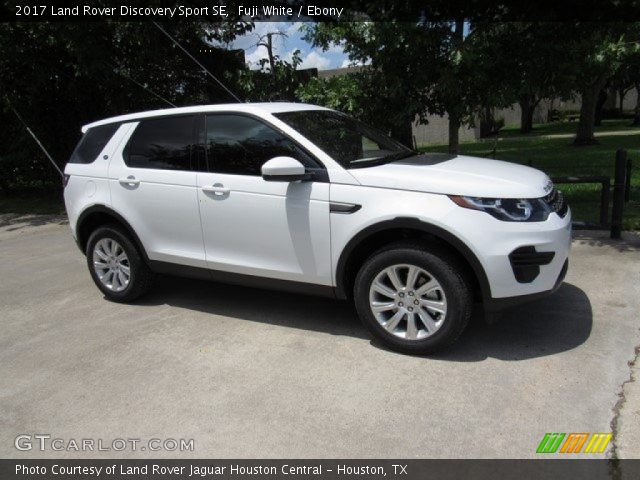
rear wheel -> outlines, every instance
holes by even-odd
[[[91,235],[87,243],[86,254],[88,268],[95,283],[108,299],[119,302],[128,302],[136,299],[148,291],[153,279],[153,274],[148,267],[140,253],[126,233],[116,226],[109,225],[97,228]]]
[[[372,334],[392,349],[406,353],[421,354],[432,353],[449,345],[457,339],[467,325],[471,314],[472,296],[468,284],[455,259],[445,251],[433,250],[427,251],[423,245],[402,243],[389,246],[373,254],[363,265],[355,279],[354,300],[360,318]]]

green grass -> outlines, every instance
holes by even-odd
[[[635,163],[631,181],[632,186],[640,187],[640,128],[636,128],[634,134],[615,136],[603,136],[598,138],[600,145],[581,147],[573,147],[571,138],[548,139],[533,135],[526,139],[507,138],[498,140],[495,158],[522,164],[530,164],[534,167],[544,171],[551,176],[583,176],[602,175],[614,177],[615,149],[625,148]],[[598,184],[563,184],[558,187],[564,192],[570,204],[575,221],[597,222],[599,218],[600,192]],[[625,204],[624,219],[624,228],[630,230],[640,230],[640,191],[631,191],[631,202]],[[494,145],[494,141],[478,141],[467,143],[462,143],[460,148],[461,154],[485,157],[489,157]],[[420,148],[424,151],[447,152],[447,145],[430,145]]]
[[[525,134],[520,133],[520,126],[517,124],[506,125],[503,129],[500,130],[499,137],[505,138],[512,137],[520,137],[524,136],[528,137],[549,135],[558,134],[575,134],[579,122],[559,121],[550,123],[534,124],[532,132]],[[638,126],[632,126],[632,119],[610,119],[604,120],[600,126],[595,127],[595,132],[628,131],[638,130]]]
[[[46,196],[41,197],[30,195],[28,196],[0,196],[0,214],[8,213],[25,214],[64,214],[64,207],[62,201],[54,197]]]

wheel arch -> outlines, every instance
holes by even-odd
[[[119,226],[124,229],[140,252],[146,262],[149,260],[143,245],[135,231],[124,217],[112,209],[104,205],[97,204],[90,207],[83,211],[78,218],[76,225],[76,234],[78,246],[84,255],[88,240],[92,232],[99,226],[109,224],[114,224]]]
[[[383,221],[369,226],[357,233],[347,244],[341,253],[336,268],[336,297],[343,299],[351,298],[355,277],[360,267],[369,255],[386,244],[399,238],[418,239],[426,243],[433,243],[448,250],[456,255],[474,283],[473,288],[479,300],[484,301],[491,298],[490,287],[485,271],[477,257],[469,247],[456,236],[442,228],[413,217],[397,217],[391,220]]]

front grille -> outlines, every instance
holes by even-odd
[[[546,196],[543,199],[551,208],[553,212],[555,212],[562,218],[567,214],[568,210],[568,205],[561,191],[558,190],[554,187],[552,191]]]

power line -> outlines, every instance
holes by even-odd
[[[171,102],[144,85],[140,83],[130,76],[126,74],[122,71],[118,69],[111,64],[110,66],[119,74],[126,78],[140,87],[155,97],[175,108],[178,107]]]
[[[64,174],[57,164],[42,144],[34,133],[26,123],[15,108],[13,106],[8,97],[4,97],[10,108],[40,148],[56,170],[57,170],[61,177],[64,178]]]
[[[239,103],[243,103],[241,99],[238,97],[229,89],[203,65],[183,47],[166,31],[156,22],[154,20],[152,23],[165,35],[179,48],[188,56],[199,66],[203,69],[205,73],[209,75],[212,79],[216,81],[220,87],[221,87]]]

